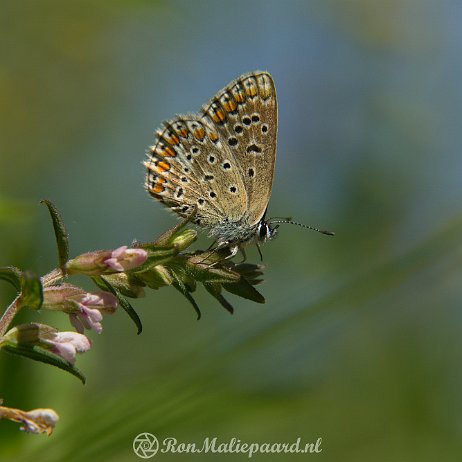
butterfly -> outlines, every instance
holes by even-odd
[[[262,243],[276,236],[279,223],[292,223],[319,231],[325,234],[332,233],[285,220],[266,219],[266,212],[271,194],[275,167],[278,121],[276,89],[273,78],[268,72],[256,71],[241,76],[222,89],[196,114],[180,115],[164,123],[156,132],[156,141],[149,149],[144,164],[147,170],[145,186],[150,194],[181,217],[186,218],[191,216],[194,223],[209,232],[216,240],[217,248],[229,247],[232,256],[249,243]]]

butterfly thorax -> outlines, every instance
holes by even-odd
[[[269,222],[263,218],[255,224],[249,224],[247,220],[243,219],[238,221],[232,222],[228,220],[225,220],[217,225],[210,229],[210,234],[218,239],[218,246],[231,245],[229,246],[237,245],[240,247],[256,243],[263,243],[275,237],[277,233],[277,227],[272,227]]]

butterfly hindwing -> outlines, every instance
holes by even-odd
[[[244,185],[229,150],[223,149],[219,134],[211,127],[193,115],[188,116],[180,116],[166,123],[164,127],[157,132],[157,140],[148,153],[148,160],[145,164],[149,172],[146,184],[149,193],[182,217],[188,216],[196,206],[197,208],[195,223],[211,228],[221,221],[225,215],[235,220],[242,216],[247,208],[247,198]]]

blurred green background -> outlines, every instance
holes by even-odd
[[[58,369],[0,353],[0,395],[9,406],[27,409],[51,406],[62,417],[52,437],[25,435],[12,422],[0,421],[0,461],[137,461],[132,449],[133,438],[142,431],[198,444],[207,436],[224,442],[234,437],[247,442],[309,442],[321,437],[323,453],[309,456],[273,455],[254,456],[256,460],[322,459],[328,461],[459,461],[462,454],[461,346],[462,180],[461,132],[462,106],[462,4],[456,0],[170,1],[2,1],[0,5],[0,265],[14,265],[43,275],[57,264],[52,228],[46,209],[37,202],[42,198],[52,199],[62,213],[69,231],[72,254],[156,238],[176,221],[144,193],[142,160],[155,128],[175,114],[195,111],[219,89],[244,72],[260,69],[273,73],[279,100],[278,162],[269,213],[337,231],[334,239],[286,225],[278,239],[264,247],[265,284],[259,287],[268,303],[259,305],[228,295],[236,310],[232,317],[201,289],[195,295],[204,316],[199,323],[187,301],[171,288],[147,292],[147,298],[133,302],[143,321],[144,331],[139,337],[124,311],[105,319],[102,336],[91,334],[93,349],[78,359],[77,366],[88,376],[86,385]],[[63,315],[23,312],[16,322],[41,321],[66,330],[71,326]],[[161,454],[152,460],[246,460],[245,454],[200,456]],[[1,284],[0,301],[5,307],[15,294],[6,283]],[[258,253],[252,248],[248,260],[258,262]]]

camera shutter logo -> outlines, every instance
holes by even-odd
[[[158,451],[159,447],[159,443],[157,439],[153,434],[149,433],[141,433],[134,438],[133,445],[133,450],[137,456],[143,459],[147,459],[153,457]]]

